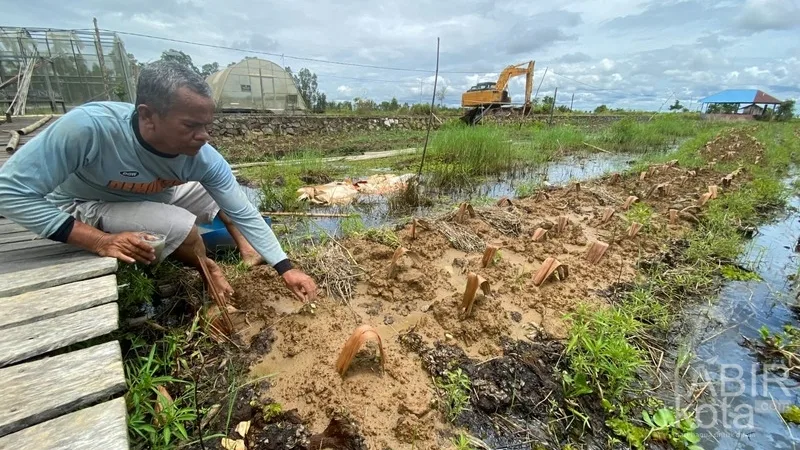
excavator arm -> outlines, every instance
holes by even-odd
[[[525,97],[524,104],[526,108],[530,106],[533,83],[534,61],[530,61],[528,64],[528,68],[526,72]]]
[[[506,90],[509,80],[514,77],[522,75],[526,75],[525,94],[525,105],[529,104],[532,91],[533,81],[534,61],[529,61],[531,62],[506,67],[501,73],[496,84],[496,89],[501,92]]]

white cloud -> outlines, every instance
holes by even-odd
[[[747,0],[741,12],[736,20],[737,25],[747,30],[758,32],[768,30],[786,30],[800,26],[797,19],[800,18],[800,3],[796,0]]]
[[[700,96],[728,88],[760,88],[779,98],[800,97],[800,48],[797,43],[798,0],[728,0],[722,3],[705,0],[567,0],[555,8],[548,4],[511,2],[507,0],[444,0],[434,3],[416,0],[316,2],[309,0],[270,3],[270,9],[254,8],[249,0],[231,0],[227,3],[179,0],[140,0],[134,3],[97,0],[35,0],[35,8],[14,8],[4,12],[4,24],[78,29],[91,28],[91,16],[97,16],[101,28],[156,35],[172,39],[243,48],[244,52],[122,35],[127,50],[144,62],[157,59],[163,51],[171,48],[189,53],[197,66],[214,61],[223,66],[248,56],[259,56],[297,71],[304,66],[317,74],[320,89],[342,99],[368,96],[379,102],[396,97],[402,103],[430,100],[435,62],[436,37],[441,37],[439,86],[448,86],[448,102],[456,101],[457,93],[483,81],[495,81],[504,66],[536,59],[535,83],[538,88],[546,67],[550,69],[538,95],[551,95],[558,86],[559,97],[575,95],[575,108],[592,109],[602,103],[615,107],[657,109],[669,93]],[[419,72],[331,64],[293,57],[423,70]],[[513,79],[509,94],[520,96],[523,79]],[[268,57],[255,51],[275,53]]]

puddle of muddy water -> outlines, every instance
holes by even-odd
[[[792,212],[761,228],[739,262],[744,266],[753,268],[761,277],[761,281],[734,281],[726,283],[715,303],[698,315],[698,323],[704,323],[690,339],[698,344],[694,367],[709,384],[699,402],[696,417],[702,438],[701,447],[708,449],[794,449],[800,441],[800,430],[793,425],[786,426],[776,410],[782,411],[786,406],[800,402],[800,390],[797,382],[779,373],[764,371],[748,349],[742,346],[742,336],[759,341],[759,327],[765,325],[773,332],[780,331],[785,324],[797,322],[788,306],[795,301],[789,276],[796,273],[798,266],[797,254],[792,250],[800,232],[800,215],[795,210],[800,207],[800,199],[794,198],[790,203]],[[697,380],[696,389],[701,389],[705,383]]]
[[[636,155],[591,153],[587,155],[571,155],[538,167],[507,173],[468,189],[458,189],[431,193],[451,203],[476,198],[484,198],[499,199],[503,197],[515,198],[516,190],[521,184],[547,182],[553,185],[564,185],[571,182],[587,180],[612,172],[625,170],[636,159]],[[357,203],[348,206],[314,208],[311,212],[357,213],[367,228],[392,226],[400,219],[409,215],[424,216],[434,211],[436,207],[422,208],[412,211],[395,212],[391,210],[386,196],[373,195],[360,197]],[[290,233],[288,238],[309,235],[329,234],[337,237],[340,233],[341,218],[316,218],[308,221],[306,225]],[[258,204],[260,196],[259,190],[241,186],[254,204]]]

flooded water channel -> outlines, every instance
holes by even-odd
[[[495,200],[505,197],[514,198],[518,187],[523,184],[547,182],[553,185],[563,185],[572,182],[596,178],[610,172],[623,171],[635,161],[636,157],[628,154],[611,154],[594,153],[585,155],[571,155],[535,168],[529,168],[508,173],[485,180],[471,187],[452,190],[428,191],[427,196],[439,199],[433,206],[414,210],[392,211],[387,196],[360,196],[357,202],[349,206],[312,208],[310,212],[357,213],[366,227],[391,227],[404,218],[412,215],[423,216],[435,213],[439,209],[452,207],[453,203],[478,199],[491,199]],[[289,236],[326,233],[332,236],[339,236],[342,218],[315,218],[307,221],[300,227],[295,227]],[[245,191],[254,203],[258,204],[260,191],[243,186]],[[274,221],[273,228],[281,232],[281,223],[292,224],[292,220]]]
[[[800,403],[800,383],[782,374],[780,366],[762,367],[748,348],[741,345],[744,337],[756,341],[760,340],[759,328],[766,326],[773,333],[781,330],[785,324],[797,324],[798,320],[790,308],[796,301],[796,292],[790,280],[798,271],[798,259],[794,247],[800,233],[800,200],[796,197],[791,199],[787,212],[774,221],[761,227],[740,260],[742,266],[752,269],[761,277],[761,281],[732,281],[726,283],[715,302],[701,311],[698,318],[708,326],[698,330],[692,340],[697,344],[695,361],[693,367],[701,377],[693,385],[695,393],[705,389],[698,403],[696,419],[701,428],[702,446],[707,449],[795,449],[800,441],[800,430],[794,425],[786,425],[778,413],[790,405]]]

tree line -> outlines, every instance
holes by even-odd
[[[377,102],[371,99],[356,97],[351,101],[329,101],[326,94],[319,89],[317,74],[306,68],[302,68],[296,74],[288,65],[285,69],[292,78],[297,89],[308,109],[316,113],[333,112],[350,112],[354,111],[365,112],[376,111],[389,112],[408,111],[412,113],[425,114],[430,111],[430,104],[424,103],[411,104],[407,103],[400,104],[395,97],[388,101]],[[220,63],[216,62],[205,64],[198,68],[194,63],[191,56],[180,50],[170,49],[163,52],[160,59],[166,61],[172,61],[185,65],[205,78],[221,69]],[[563,105],[554,106],[554,96],[545,95],[541,100],[533,99],[531,103],[531,114],[547,114],[551,112],[567,113],[572,111],[571,106]],[[781,103],[774,112],[766,108],[761,115],[761,119],[790,120],[793,116],[795,100],[788,100]],[[733,114],[738,112],[739,104],[714,104],[708,106],[706,113],[720,113]],[[448,90],[448,86],[441,86],[435,95],[439,103],[437,110],[460,109],[461,108],[448,108],[444,103]],[[622,108],[611,109],[603,103],[594,109],[594,114],[630,112]],[[669,111],[689,112],[689,108],[684,107],[677,98],[669,107]],[[134,65],[141,67],[132,54],[127,54]],[[230,62],[227,67],[233,66],[237,62]]]

